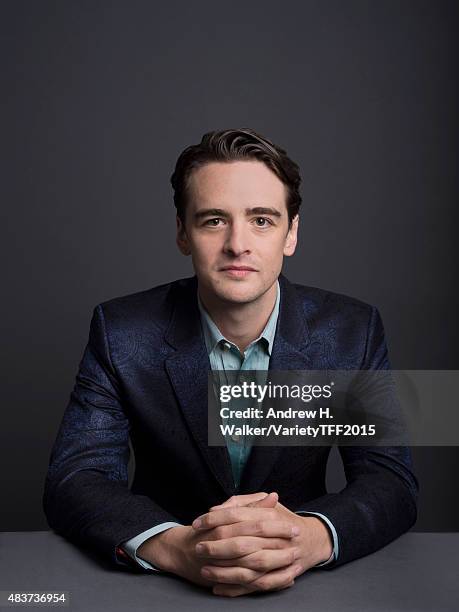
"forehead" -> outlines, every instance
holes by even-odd
[[[246,160],[242,161],[220,162],[210,162],[192,171],[188,180],[188,201],[190,208],[197,210],[202,207],[211,206],[225,207],[268,206],[276,206],[281,210],[286,207],[286,187],[273,171],[268,168],[265,164],[257,160]]]

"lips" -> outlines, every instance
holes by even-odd
[[[226,266],[221,269],[224,271],[256,271],[255,269],[249,266]]]
[[[243,278],[248,276],[252,273],[258,271],[249,266],[226,266],[222,268],[221,267],[221,271],[225,273],[227,276],[235,278]]]

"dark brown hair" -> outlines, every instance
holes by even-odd
[[[298,212],[302,201],[299,191],[301,180],[298,165],[288,157],[286,151],[279,147],[249,128],[239,128],[208,132],[203,137],[199,144],[189,146],[180,154],[170,180],[174,191],[174,203],[179,217],[184,224],[187,195],[187,186],[189,177],[192,171],[208,163],[216,161],[228,162],[239,160],[255,159],[264,163],[287,187],[287,205],[289,225]]]

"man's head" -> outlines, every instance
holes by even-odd
[[[285,151],[251,130],[244,128],[206,133],[199,144],[188,147],[179,157],[171,180],[174,190],[174,200],[177,211],[177,243],[183,254],[191,255],[198,280],[201,295],[222,301],[242,303],[255,301],[272,288],[281,270],[284,255],[292,255],[296,245],[299,208],[301,204],[299,189],[301,180],[298,167],[287,155]]]

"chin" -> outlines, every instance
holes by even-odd
[[[215,288],[215,294],[222,300],[234,303],[247,303],[255,300],[264,293],[262,289],[249,286],[244,286],[243,283],[237,282],[233,282]]]

